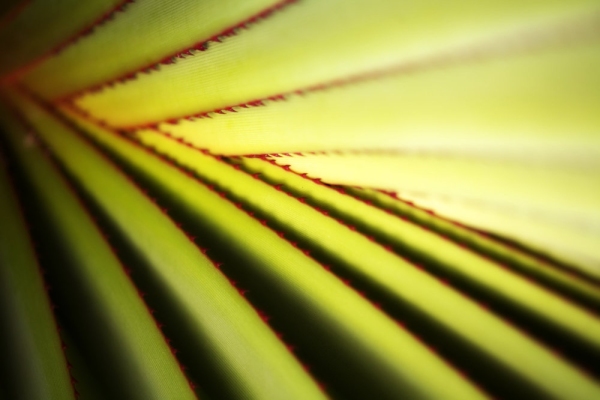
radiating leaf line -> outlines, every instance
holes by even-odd
[[[5,83],[12,83],[17,81],[30,71],[42,64],[49,59],[65,50],[67,48],[93,32],[98,27],[113,19],[119,12],[123,12],[129,3],[132,3],[136,0],[122,0],[121,2],[97,18],[82,29],[65,39],[48,51],[37,58],[1,77],[0,80]]]
[[[108,140],[112,142],[117,139],[110,139],[111,133],[103,129],[86,122],[74,114],[67,113],[71,118],[75,118],[79,123],[83,123],[86,129],[90,131],[98,131],[94,136],[102,142]],[[440,287],[436,287],[436,297],[439,298],[440,294],[445,290],[442,284]],[[484,312],[484,315],[478,317],[478,329],[481,329],[481,322],[483,318],[489,318]],[[498,333],[499,326],[494,329],[495,334],[487,335],[483,335],[487,337],[485,338],[490,338]],[[460,312],[463,316],[468,308],[464,303]],[[397,261],[392,262],[390,259],[385,262],[377,263],[383,265],[391,263],[395,265]],[[345,247],[351,248],[353,249],[357,247],[357,244],[353,242],[354,244],[349,245],[345,244]],[[438,313],[441,309],[434,307],[429,311],[434,313]],[[295,224],[301,223],[302,219],[295,219],[290,223]],[[241,190],[240,186],[238,181],[236,184],[231,186],[236,187],[236,190]],[[351,238],[348,236],[342,235],[345,243]],[[209,169],[204,168],[204,171],[210,171],[214,170],[215,166],[214,165]],[[244,192],[251,193],[256,193],[255,190],[248,190]],[[406,287],[401,295],[406,297]],[[403,277],[404,284],[408,284],[406,282],[407,276]],[[132,159],[131,154],[125,158],[130,160]],[[272,194],[268,196],[261,196],[261,198],[269,198]],[[319,227],[322,232],[323,228],[322,223]],[[196,152],[196,159],[201,155]],[[442,318],[443,320],[443,315],[438,315],[437,318]],[[448,307],[448,299],[446,299],[445,303]],[[507,335],[503,334],[501,335],[504,339]],[[337,237],[337,235],[329,235],[327,236]],[[397,286],[400,282],[398,282],[394,281]],[[425,295],[422,291],[420,295]],[[381,253],[377,256],[383,256]],[[503,354],[505,354],[506,350],[505,348]],[[357,254],[354,254],[355,259]],[[104,133],[100,133],[101,130]],[[345,253],[344,256],[348,256]],[[404,271],[405,274],[408,271]],[[387,281],[386,284],[390,284]],[[165,182],[162,183],[164,186]],[[412,287],[415,288],[414,284]],[[522,364],[519,362],[520,366]],[[182,155],[178,153],[180,156]],[[291,205],[287,205],[288,207]],[[245,187],[244,185],[241,186]],[[419,306],[422,307],[423,305]]]
[[[401,219],[420,226],[445,240],[450,239],[460,247],[469,246],[463,251],[474,251],[520,273],[533,278],[550,288],[576,301],[596,314],[600,313],[600,287],[588,281],[555,266],[536,259],[515,249],[489,239],[476,232],[429,214],[413,206],[399,204],[395,215]],[[304,174],[297,174],[272,160],[258,160],[235,157],[229,162],[239,165],[250,174],[260,174],[262,180],[277,187],[315,207],[324,207],[330,214],[349,222],[364,233],[378,236],[378,240],[388,245],[396,243],[402,244],[398,236],[385,229],[395,223],[383,223],[384,214],[380,213],[380,219],[370,219],[362,213],[369,214],[369,207],[359,206],[354,202],[346,200],[347,207],[341,208],[339,204],[343,204],[344,195],[364,192],[368,190],[342,186],[330,188],[326,187],[313,189],[313,185],[323,185],[320,180],[313,179]],[[373,202],[356,196],[362,202],[368,206],[373,206]],[[396,222],[398,227],[409,222]],[[391,214],[386,212],[385,219],[389,219]],[[383,210],[390,210],[389,206]],[[313,184],[306,183],[305,179]],[[294,174],[297,178],[289,175]]]
[[[533,272],[532,267],[537,270],[540,264],[547,273],[547,268],[554,268],[560,270],[559,274],[585,281],[592,292],[599,288],[600,282],[599,278],[592,275],[586,274],[586,270],[582,270],[549,257],[534,250],[515,243],[509,243],[505,240],[494,239],[489,233],[467,226],[459,222],[437,214],[433,211],[419,206],[410,201],[402,199],[397,193],[381,189],[373,189],[356,186],[344,186],[327,184],[327,186],[346,193],[368,204],[383,209],[388,213],[434,231],[440,235],[454,241],[460,245],[467,245],[472,249],[499,262],[510,266],[523,273],[530,273],[537,278],[553,286],[555,282],[548,281],[544,271]],[[307,154],[316,155],[325,153],[321,152],[310,152],[306,153],[290,153],[237,156],[228,156],[235,164],[246,158],[258,158],[264,160],[277,167],[320,185],[324,184],[320,178],[314,178],[305,173],[300,173],[292,170],[288,165],[277,163],[276,158]],[[193,144],[183,141],[187,144],[196,148]],[[200,151],[208,152],[207,148]],[[177,140],[184,140],[177,136]],[[365,154],[360,152],[351,154]],[[327,152],[325,154],[339,154]]]
[[[156,292],[161,294],[178,320],[177,334],[198,353],[203,354],[201,361],[208,367],[206,376],[196,376],[197,380],[220,379],[222,395],[243,396],[250,398],[270,398],[282,395],[287,398],[320,398],[324,397],[313,381],[263,321],[252,307],[176,225],[129,180],[117,167],[47,109],[19,93],[13,92],[12,97],[64,166],[111,217],[132,246],[141,254],[147,266],[146,274],[158,284]]]
[[[19,400],[40,399],[58,400],[75,399],[74,389],[71,383],[66,361],[44,280],[35,256],[36,252],[32,245],[14,188],[10,181],[4,159],[0,157],[0,219],[3,223],[0,227],[0,319],[3,327],[1,333],[2,358],[0,362],[3,372],[4,394],[10,398]]]
[[[589,289],[583,289],[591,294],[600,290],[600,280],[571,265],[564,264],[532,249],[517,246],[513,244],[496,240],[487,233],[470,227],[436,214],[413,203],[402,199],[396,193],[365,188],[344,186],[339,188],[343,190],[348,194],[364,202],[382,209],[391,214],[424,227],[452,240],[460,245],[464,245],[516,270],[521,273],[527,274],[559,290],[568,290],[571,296],[581,297],[577,293],[560,283],[554,279],[582,282]],[[591,312],[597,308],[581,298],[579,300],[591,307]]]
[[[395,397],[402,386],[416,396],[432,396],[424,393],[416,394],[424,388],[418,383],[425,364],[436,370],[452,390],[466,390],[474,396],[473,387],[461,378],[454,380],[457,375],[450,368],[431,352],[417,343],[412,335],[400,328],[355,292],[299,250],[216,193],[154,155],[148,154],[146,149],[130,143],[112,132],[103,130],[65,110],[67,116],[95,139],[126,160],[125,163],[131,165],[173,196],[177,192],[178,209],[188,209],[194,216],[193,221],[205,228],[214,228],[207,239],[227,244],[228,254],[247,264],[243,272],[248,285],[254,283],[249,295],[276,296],[262,307],[266,312],[278,312],[277,320],[294,319],[293,325],[309,326],[320,343],[328,349],[324,354],[311,350],[309,366],[318,366],[323,372],[323,365],[327,365],[326,373],[355,378],[343,381],[345,387],[336,386],[336,390],[375,390],[384,397]],[[306,350],[316,345],[312,336],[305,337],[289,330],[300,344],[300,348]],[[286,303],[295,313],[284,315],[274,309]],[[422,353],[423,360],[413,359],[413,351]],[[436,385],[426,390],[439,391],[442,385],[439,380]],[[404,376],[408,373],[413,376],[410,380],[414,382],[408,386]],[[381,343],[387,350],[381,354]],[[353,348],[352,352],[343,351],[349,347]],[[218,215],[228,215],[222,220]],[[361,372],[350,375],[352,370]],[[237,267],[238,275],[243,271]]]
[[[314,186],[312,190],[344,210],[360,220],[367,220],[374,224],[406,252],[423,263],[423,256],[434,272],[453,279],[452,283],[476,296],[496,305],[495,309],[509,315],[515,312],[527,314],[526,318],[515,318],[522,324],[531,327],[530,320],[545,320],[544,329],[538,332],[544,339],[552,329],[566,330],[578,337],[578,345],[569,348],[593,367],[597,358],[597,350],[589,351],[599,346],[593,342],[599,336],[588,331],[594,326],[600,330],[600,320],[578,309],[574,305],[547,292],[535,281],[529,282],[496,264],[476,255],[467,249],[463,249],[421,228],[399,220],[390,223],[387,214],[356,202],[325,187]],[[307,226],[299,227],[298,221],[314,221],[319,219],[318,214],[301,218],[303,205],[288,201],[272,192],[262,193],[268,189],[244,181],[240,178],[234,182],[235,171],[225,172],[226,168],[208,160],[212,156],[199,154],[191,147],[185,148],[169,138],[149,132],[139,137],[142,142],[153,147],[205,176],[207,180],[215,179],[228,193],[260,210],[264,218],[277,220],[282,229],[293,231],[301,237],[312,237],[319,248],[327,248],[335,254],[336,245],[332,243],[331,237],[343,237],[341,232],[328,234],[325,227],[311,229]],[[579,314],[582,319],[577,322],[552,320],[556,317],[555,313],[559,315]],[[556,312],[558,304],[567,307],[572,311]],[[555,307],[549,307],[544,311],[539,304],[548,305],[556,301]],[[560,347],[564,341],[556,338],[552,342]],[[428,250],[432,248],[439,249],[433,256]],[[588,290],[588,296],[599,292]],[[540,295],[549,296],[542,302]],[[355,254],[351,258],[355,260],[360,258]],[[526,289],[523,293],[515,288]],[[482,284],[486,289],[476,288]],[[263,202],[266,198],[270,199],[269,203]]]
[[[594,14],[591,2],[584,0],[569,4],[557,1],[540,9],[528,2],[503,9],[505,3],[483,6],[470,1],[471,14],[463,14],[456,5],[437,15],[441,19],[438,31],[430,23],[417,27],[416,20],[432,16],[426,3],[409,9],[398,3],[379,2],[366,4],[361,2],[345,3],[343,7],[334,2],[323,3],[303,0],[293,13],[282,13],[280,17],[271,19],[256,30],[252,30],[200,57],[191,57],[175,65],[167,66],[158,74],[140,76],[136,81],[77,99],[76,105],[112,126],[124,128],[151,124],[196,113],[207,113],[216,110],[226,113],[225,108],[315,87],[335,86],[342,82],[375,76],[392,70],[410,72],[420,69],[423,63],[429,70],[450,65],[476,64],[478,59],[511,59],[517,54],[537,53],[588,41],[597,35],[596,22],[589,16]],[[332,22],[329,15],[336,12],[344,13],[347,35],[337,35],[329,28]],[[464,36],[471,26],[485,20],[491,23],[485,34]],[[419,38],[408,32],[426,30],[426,46],[417,51]],[[165,96],[176,96],[179,101],[170,103],[158,102]],[[396,15],[407,18],[399,30]],[[454,21],[451,33],[441,34],[450,22]],[[306,21],[312,21],[312,30],[302,29]],[[227,62],[239,53],[241,62]],[[328,58],[332,47],[336,49],[336,58]],[[527,27],[523,23],[524,14],[529,16]],[[354,34],[363,40],[349,40]],[[488,7],[499,9],[491,15]],[[478,14],[482,20],[469,20]],[[211,71],[204,75],[196,71]],[[413,12],[415,19],[408,21]],[[358,30],[367,26],[371,30]],[[312,40],[305,37],[308,31]],[[121,111],[126,106],[127,114]]]
[[[224,29],[208,38],[199,41],[190,46],[180,49],[150,63],[144,65],[103,82],[97,83],[83,89],[70,93],[64,94],[59,97],[52,100],[54,102],[73,102],[78,98],[87,95],[100,92],[106,89],[137,79],[139,75],[146,74],[150,74],[156,71],[160,71],[161,66],[174,64],[181,60],[194,56],[199,56],[200,53],[206,51],[214,45],[220,43],[229,38],[240,34],[243,30],[250,29],[256,24],[291,5],[302,0],[280,0],[274,4],[249,17],[242,21]]]
[[[183,121],[196,121],[208,118],[220,118],[220,115],[227,115],[258,107],[267,106],[281,101],[301,99],[312,94],[349,86],[363,84],[375,80],[400,76],[407,74],[426,72],[430,69],[437,69],[441,67],[450,67],[457,63],[466,63],[479,62],[500,57],[506,57],[505,50],[500,44],[504,41],[496,39],[490,43],[486,43],[459,51],[445,52],[411,63],[398,65],[380,70],[375,70],[309,86],[275,94],[265,97],[225,106],[210,110],[201,111],[186,115],[132,126],[118,127],[127,131],[134,131],[140,129],[158,129],[165,124],[175,125]],[[557,39],[545,31],[532,41],[522,41],[510,48],[510,55],[515,56],[524,51],[533,51],[543,49]],[[594,32],[589,33],[588,25],[597,25],[597,18],[591,18],[590,21],[579,21],[577,28],[571,34],[574,38],[582,40],[589,36],[594,36]],[[55,101],[68,103],[73,107],[79,109],[81,113],[103,124],[103,120],[95,118],[93,114],[78,107],[76,101],[78,96],[70,96]],[[362,149],[354,151],[371,153],[391,150],[367,150]],[[570,42],[563,35],[561,45],[564,46]],[[162,61],[161,64],[173,64],[172,57],[167,61]],[[90,93],[97,93],[99,88],[91,88]],[[325,153],[335,153],[335,149],[327,149]],[[183,58],[186,53],[182,53],[179,58]],[[133,78],[125,78],[120,83]],[[496,47],[501,49],[498,55]],[[297,154],[293,151],[286,154]],[[317,154],[324,154],[321,150]],[[113,86],[112,82],[107,86]]]
[[[38,207],[46,210],[50,224],[54,226],[52,244],[58,246],[54,249],[59,255],[61,246],[71,249],[65,259],[54,257],[55,261],[53,274],[63,300],[62,305],[70,325],[97,365],[107,387],[113,389],[113,396],[134,399],[195,399],[186,379],[162,334],[136,289],[124,271],[122,266],[74,193],[36,143],[42,143],[33,128],[5,118],[4,123],[10,127],[9,134],[13,149],[27,177],[33,184]],[[54,254],[47,254],[51,259]]]

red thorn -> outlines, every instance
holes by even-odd
[[[257,310],[257,312],[260,317],[264,322],[268,322],[269,321],[271,317],[266,314],[262,311],[261,310]]]

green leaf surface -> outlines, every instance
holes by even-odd
[[[229,387],[223,388],[240,397],[261,399],[281,397],[291,399],[316,399],[324,397],[316,384],[250,305],[220,271],[200,251],[181,230],[124,175],[100,153],[41,107],[17,93],[13,98],[51,149],[85,190],[91,194],[114,220],[133,245],[145,255],[151,270],[145,273],[160,277],[166,299],[173,310],[186,317],[180,321],[179,330],[187,332],[198,345],[208,353],[203,356],[222,377]]]
[[[16,195],[10,181],[4,161],[0,157],[0,331],[2,351],[0,358],[4,388],[7,398],[18,400],[67,400],[75,398],[59,335],[44,282]]]
[[[69,249],[69,261],[53,266],[57,270],[50,273],[57,274],[56,289],[66,299],[61,305],[66,311],[76,332],[83,336],[81,340],[93,355],[97,367],[111,391],[111,397],[132,399],[164,399],[183,400],[196,398],[169,347],[146,306],[117,258],[88,214],[50,160],[43,153],[35,136],[7,114],[4,119],[16,155],[36,190],[36,195],[55,226],[54,234],[62,240],[61,245]]]
[[[593,309],[600,310],[600,279],[590,274],[586,274],[575,266],[560,264],[556,260],[544,259],[542,255],[526,248],[521,250],[514,246],[505,244],[486,235],[439,216],[382,192],[371,189],[345,187],[345,191],[349,194],[389,213],[393,213],[403,220],[407,220],[452,240],[519,272],[532,277],[574,298]],[[263,163],[257,164],[262,167]]]
[[[581,387],[587,386],[591,393],[600,393],[600,388],[574,368],[528,337],[432,277],[367,238],[281,191],[210,156],[158,133],[148,131],[139,136],[143,143],[173,158],[242,202],[261,212],[284,229],[308,240],[313,248],[329,253],[357,275],[376,286],[380,292],[387,293],[397,302],[410,304],[475,346],[488,358],[517,374],[539,390],[560,395],[574,392],[569,383],[578,380]],[[473,282],[512,306],[548,324],[547,329],[563,329],[586,346],[587,351],[597,353],[600,339],[600,323],[598,319],[565,300],[509,271],[418,226],[396,219],[390,219],[386,213],[322,185],[307,181],[296,175],[288,173],[285,177],[313,195],[329,202],[329,207],[352,215],[398,241],[413,251],[426,254],[435,262],[461,279]],[[267,164],[270,173],[284,170]],[[521,354],[523,358],[515,358],[513,354]],[[427,250],[436,248],[435,254]]]
[[[98,141],[109,147],[151,178],[193,212],[195,220],[213,228],[212,234],[217,235],[228,245],[229,250],[248,260],[246,265],[236,266],[261,281],[263,290],[273,292],[272,301],[289,306],[298,325],[304,326],[327,351],[321,355],[332,369],[331,374],[350,374],[356,382],[348,381],[345,385],[350,388],[358,382],[368,382],[368,388],[384,398],[395,398],[404,395],[414,398],[430,398],[467,399],[485,397],[479,391],[409,333],[312,259],[228,201],[176,168],[115,134],[88,123],[72,114],[68,114]]]

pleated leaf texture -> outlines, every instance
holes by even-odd
[[[371,399],[600,399],[600,5],[597,0],[351,0],[11,0],[0,6],[0,400]]]

